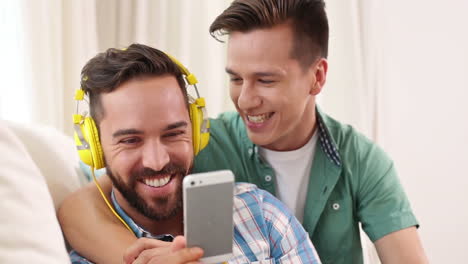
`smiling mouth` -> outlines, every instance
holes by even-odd
[[[154,188],[157,188],[162,187],[168,184],[173,176],[169,175],[161,178],[157,178],[145,179],[141,181],[144,183],[144,184]]]
[[[267,113],[258,115],[246,115],[246,117],[248,121],[256,124],[260,124],[268,120],[273,116],[274,112],[269,112],[271,113]]]

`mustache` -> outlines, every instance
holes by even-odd
[[[170,163],[161,169],[161,170],[157,171],[147,167],[137,170],[131,173],[132,179],[136,180],[148,178],[155,177],[162,175],[173,174],[179,174],[186,175],[188,170],[188,169],[183,166],[174,163]]]

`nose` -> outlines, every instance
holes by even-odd
[[[257,91],[256,87],[248,82],[244,82],[238,89],[240,89],[238,98],[237,99],[237,104],[240,109],[246,111],[253,109],[261,105],[261,99],[257,92]]]
[[[160,142],[148,142],[145,146],[142,155],[142,165],[145,167],[150,168],[156,171],[162,170],[170,161],[170,156],[166,146]]]

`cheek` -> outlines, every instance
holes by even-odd
[[[303,113],[306,103],[308,99],[307,95],[300,94],[296,93],[297,94],[290,93],[282,94],[274,97],[275,98],[272,102],[276,109],[278,111],[281,113],[282,119],[287,120],[294,120],[302,117]]]
[[[231,99],[235,105],[237,105],[237,101],[240,93],[240,89],[239,88],[232,85],[230,85],[230,89],[229,90]]]
[[[106,162],[108,166],[112,169],[114,173],[118,173],[126,182],[126,178],[134,168],[138,167],[138,163],[140,159],[141,155],[141,151],[136,150],[122,150],[117,152],[111,153],[108,159],[106,155]]]
[[[176,145],[171,154],[171,159],[175,162],[186,165],[188,168],[192,162],[194,156],[193,155],[193,146],[191,142],[182,142]]]

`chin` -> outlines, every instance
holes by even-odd
[[[248,131],[248,136],[251,141],[256,145],[261,146],[267,146],[272,144],[271,140],[271,136],[266,133],[255,133]]]

